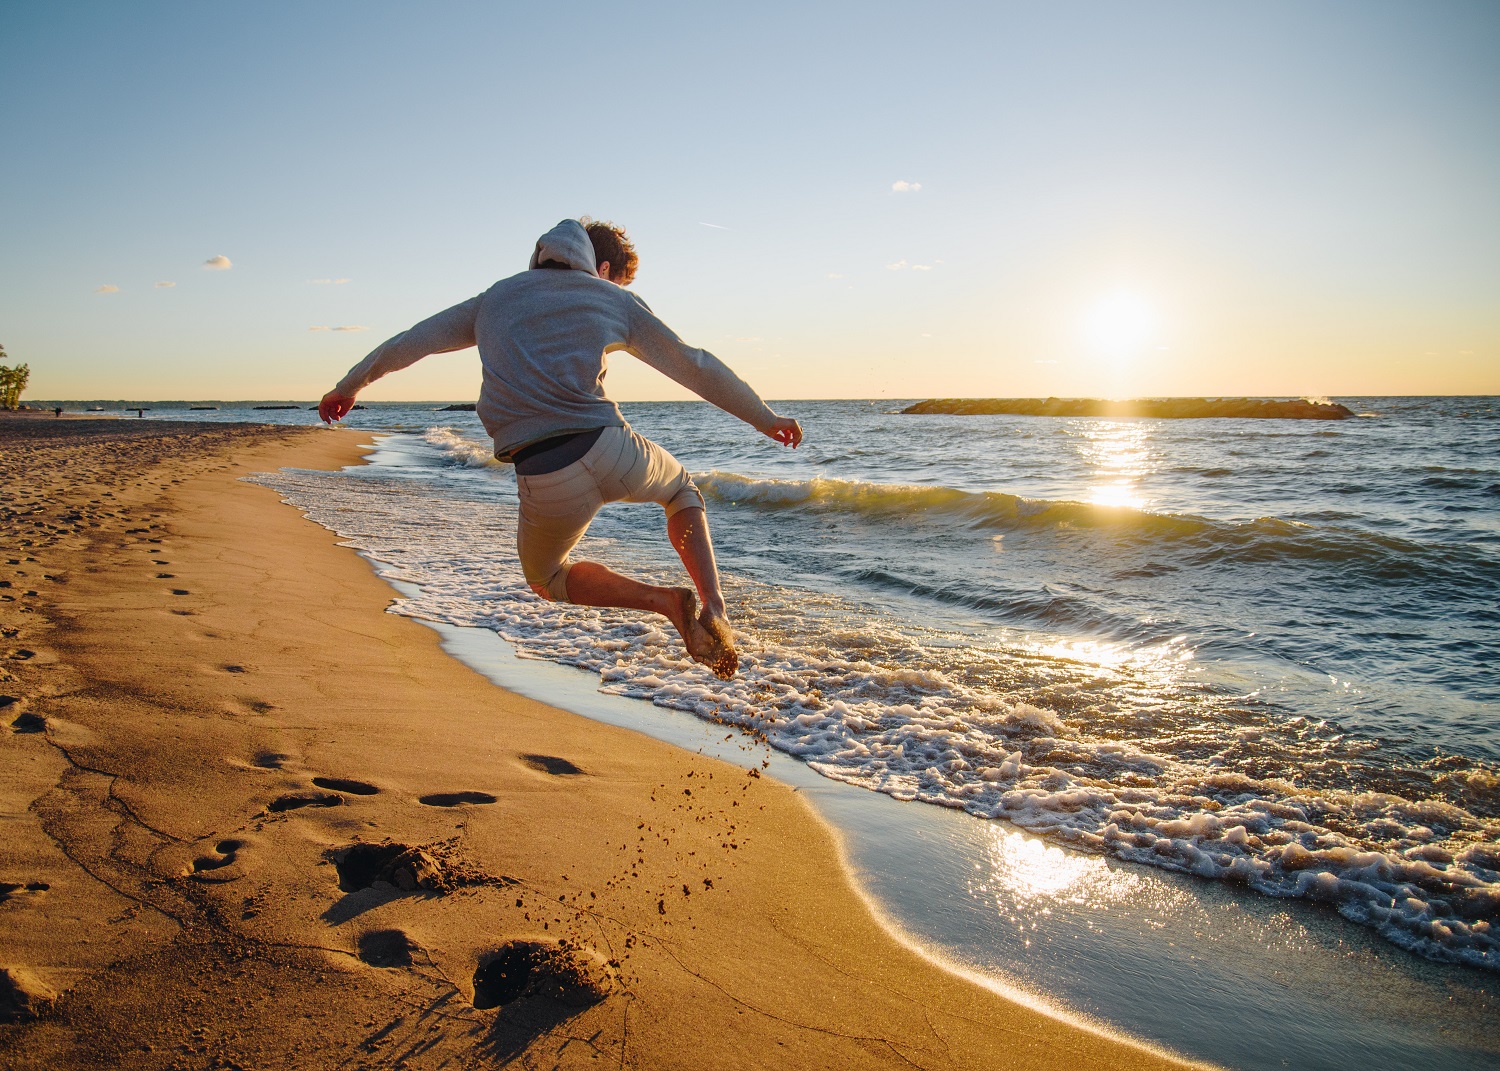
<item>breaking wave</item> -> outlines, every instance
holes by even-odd
[[[1425,543],[1373,531],[1268,517],[1238,523],[1183,514],[1156,513],[1123,506],[1031,499],[996,491],[975,492],[940,486],[890,484],[819,478],[796,480],[761,479],[715,471],[694,478],[706,497],[723,503],[765,510],[793,510],[858,514],[871,520],[1013,532],[1079,532],[1107,539],[1111,546],[1147,546],[1177,552],[1187,565],[1230,564],[1334,564],[1357,572],[1362,578],[1387,582],[1449,583],[1500,591],[1500,567],[1469,546]]]
[[[435,427],[423,432],[424,441],[442,451],[452,464],[468,468],[501,468],[506,466],[494,458],[492,445],[486,440],[482,442],[466,438],[447,427]]]

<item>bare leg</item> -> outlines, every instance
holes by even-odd
[[[590,561],[579,561],[572,565],[567,578],[568,601],[578,605],[627,608],[659,613],[670,618],[684,635],[682,597],[683,592],[692,600],[692,590],[647,584],[615,572],[602,564]]]
[[[721,679],[732,679],[738,668],[738,657],[734,648],[704,509],[694,507],[679,511],[668,520],[668,535],[703,598],[704,612],[697,614],[697,600],[690,588],[652,585],[621,575],[594,561],[574,562],[567,576],[568,601],[580,605],[628,608],[663,614],[675,625],[691,657],[712,669]]]
[[[738,660],[731,643],[727,646],[697,615],[697,600],[691,588],[652,585],[624,576],[596,562],[582,561],[573,564],[567,576],[568,601],[579,605],[627,608],[662,614],[667,617],[678,631],[691,657],[708,666],[722,679],[731,679],[738,667]]]
[[[676,512],[668,521],[668,534],[673,547],[677,551],[696,587],[708,616],[728,622],[705,510],[694,507]]]
[[[738,667],[738,659],[722,593],[705,510],[697,506],[678,511],[668,521],[668,537],[693,580],[705,607],[697,622],[712,643],[700,653],[692,650],[694,658],[711,667],[723,680],[733,677]]]

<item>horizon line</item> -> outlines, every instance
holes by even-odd
[[[907,395],[819,397],[767,397],[765,401],[788,402],[856,401],[862,402],[921,400],[1076,400],[1119,402],[1150,400],[1209,399],[1229,400],[1335,398],[1499,398],[1500,393],[1471,392],[1430,394],[1416,393],[1369,394],[1361,393],[1302,392],[1266,394],[1224,394],[1220,393],[1135,395],[1126,397],[1075,395]],[[214,403],[231,405],[250,404],[318,404],[321,398],[267,397],[223,398],[209,397],[125,398],[119,397],[75,398],[35,398],[22,401],[19,408],[44,404],[123,404],[130,401],[151,404],[185,403],[190,404]],[[358,404],[369,406],[477,404],[472,398],[433,398],[429,399],[391,399],[363,401]],[[713,404],[698,398],[658,398],[654,399],[609,399],[619,404]]]

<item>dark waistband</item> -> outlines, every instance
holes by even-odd
[[[510,457],[519,475],[540,475],[559,470],[581,459],[594,444],[605,429],[601,427],[586,431],[568,433],[537,441],[513,452]]]

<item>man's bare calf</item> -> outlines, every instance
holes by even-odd
[[[705,511],[697,506],[679,511],[668,520],[668,534],[672,544],[697,587],[697,596],[691,588],[652,585],[624,576],[595,561],[578,561],[571,566],[566,581],[568,600],[579,605],[627,608],[662,614],[670,620],[679,633],[692,659],[709,667],[721,679],[730,680],[738,671],[738,657],[724,602]],[[704,603],[701,614],[697,607],[699,595]]]

